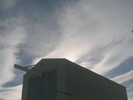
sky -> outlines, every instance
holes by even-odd
[[[13,67],[15,63],[25,66],[35,64],[42,58],[66,58],[88,69],[93,71],[114,81],[120,84],[125,86],[127,90],[128,100],[133,100],[133,32],[132,34],[133,26],[133,0],[0,0],[0,70],[1,68],[0,77],[0,100],[20,100],[21,98],[23,76],[25,73],[15,69]]]

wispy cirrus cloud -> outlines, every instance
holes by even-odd
[[[129,3],[125,3],[125,5],[122,2],[119,6],[119,7],[113,3],[108,1],[104,3],[107,5],[109,4],[108,9],[104,9],[104,7],[101,8],[102,4],[100,2],[96,2],[83,0],[84,1],[75,2],[64,6],[64,11],[63,9],[61,15],[59,18],[59,23],[62,34],[63,33],[61,42],[60,43],[53,51],[49,53],[46,57],[65,57],[69,56],[68,58],[74,61],[81,60],[79,59],[84,59],[85,55],[88,60],[84,62],[84,61],[80,63],[82,64],[86,62],[91,66],[91,70],[92,70],[100,74],[104,74],[117,67],[120,63],[133,56],[133,52],[132,51],[133,47],[132,44],[133,40],[132,39],[133,37],[131,33],[131,26],[127,28],[126,24],[131,25],[132,25],[130,21],[126,20],[126,22],[124,17],[120,15],[124,15],[125,16],[127,14],[127,10],[131,11],[130,8],[126,9],[122,7],[127,5]],[[115,15],[116,16],[110,16],[109,12]],[[123,13],[119,8],[123,9]],[[119,5],[119,1],[117,1],[116,4],[118,3]],[[112,11],[111,9],[117,9]],[[125,24],[121,24],[122,22],[124,23],[125,22]],[[129,16],[133,16],[132,14]],[[124,53],[127,52],[129,53]]]
[[[128,81],[132,79],[133,79],[132,75],[133,77],[133,70],[130,71],[124,74],[116,76],[117,77],[112,78],[112,80],[117,82],[121,84],[124,82]]]
[[[1,91],[0,95],[0,99],[3,100],[8,100],[9,98],[13,100],[20,100],[21,98],[22,85],[17,85],[19,86],[5,88],[0,87],[0,93]]]
[[[11,99],[18,100],[19,97],[20,99],[21,88],[20,86],[12,87],[4,87],[4,84],[9,83],[7,82],[13,81],[15,76],[14,71],[14,66],[13,68],[14,63],[16,63],[20,62],[20,59],[18,59],[17,53],[19,53],[19,50],[18,45],[25,42],[26,35],[23,24],[22,25],[23,20],[21,18],[11,17],[13,18],[8,18],[4,20],[0,20],[0,51],[0,61],[1,67],[0,65],[1,70],[0,77],[0,99],[5,100]],[[17,98],[16,96],[17,94]]]
[[[0,28],[0,52],[1,50],[0,54],[1,56],[0,60],[2,72],[0,74],[0,85],[4,85],[3,84],[12,80],[13,80],[14,75],[15,76],[13,72],[13,66],[15,62],[18,62],[16,54],[20,51],[19,50],[17,46],[21,43],[23,43],[26,36],[26,32],[25,34],[23,27],[19,24],[21,23],[19,23],[20,19],[12,18],[8,19],[7,19],[3,21],[0,20],[1,24],[0,25],[1,30]]]

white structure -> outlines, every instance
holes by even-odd
[[[91,71],[76,64],[65,59],[43,59],[37,63],[34,67],[24,75],[23,87],[22,96],[22,100],[127,100],[126,88],[125,87],[110,80]]]

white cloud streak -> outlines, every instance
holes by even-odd
[[[128,81],[132,79],[133,79],[133,70],[130,71],[124,74],[117,76],[113,78],[112,79],[112,80],[117,82],[121,84],[124,82]]]
[[[0,63],[1,65],[0,69],[1,67],[0,80],[0,91],[1,91],[0,95],[0,99],[7,100],[10,98],[10,99],[14,100],[18,100],[20,97],[20,93],[21,95],[20,88],[21,90],[20,86],[14,87],[9,88],[3,87],[4,84],[8,82],[13,81],[13,79],[15,76],[13,71],[14,69],[13,65],[16,63],[18,63],[20,60],[17,59],[17,54],[19,51],[18,45],[22,43],[24,43],[26,36],[26,32],[25,34],[24,27],[20,24],[22,24],[21,21],[23,20],[16,18],[9,18],[11,19],[6,19],[2,21],[0,19],[0,29],[1,27],[0,31],[1,35],[0,33]]]
[[[0,36],[0,44],[1,42],[0,46],[1,50],[0,54],[1,58],[0,59],[1,67],[3,71],[0,74],[0,83],[1,85],[4,84],[4,83],[12,80],[14,76],[13,71],[13,66],[16,61],[17,63],[16,56],[17,52],[18,54],[18,50],[17,46],[24,41],[25,35],[26,35],[22,27],[18,26],[19,23],[17,23],[15,18],[10,18],[12,19],[8,19],[4,21],[2,21],[0,22],[4,24],[1,24],[1,28],[3,28],[3,29]]]
[[[5,100],[10,100],[8,99],[13,100],[21,100],[21,97],[22,85],[17,85],[19,86],[5,88],[0,87],[0,90],[4,92],[1,92],[0,95],[0,99]]]

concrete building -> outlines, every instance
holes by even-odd
[[[23,86],[22,96],[22,100],[127,100],[126,88],[125,87],[110,80],[91,71],[83,67],[65,59],[43,59],[37,63],[34,67],[24,75]]]

